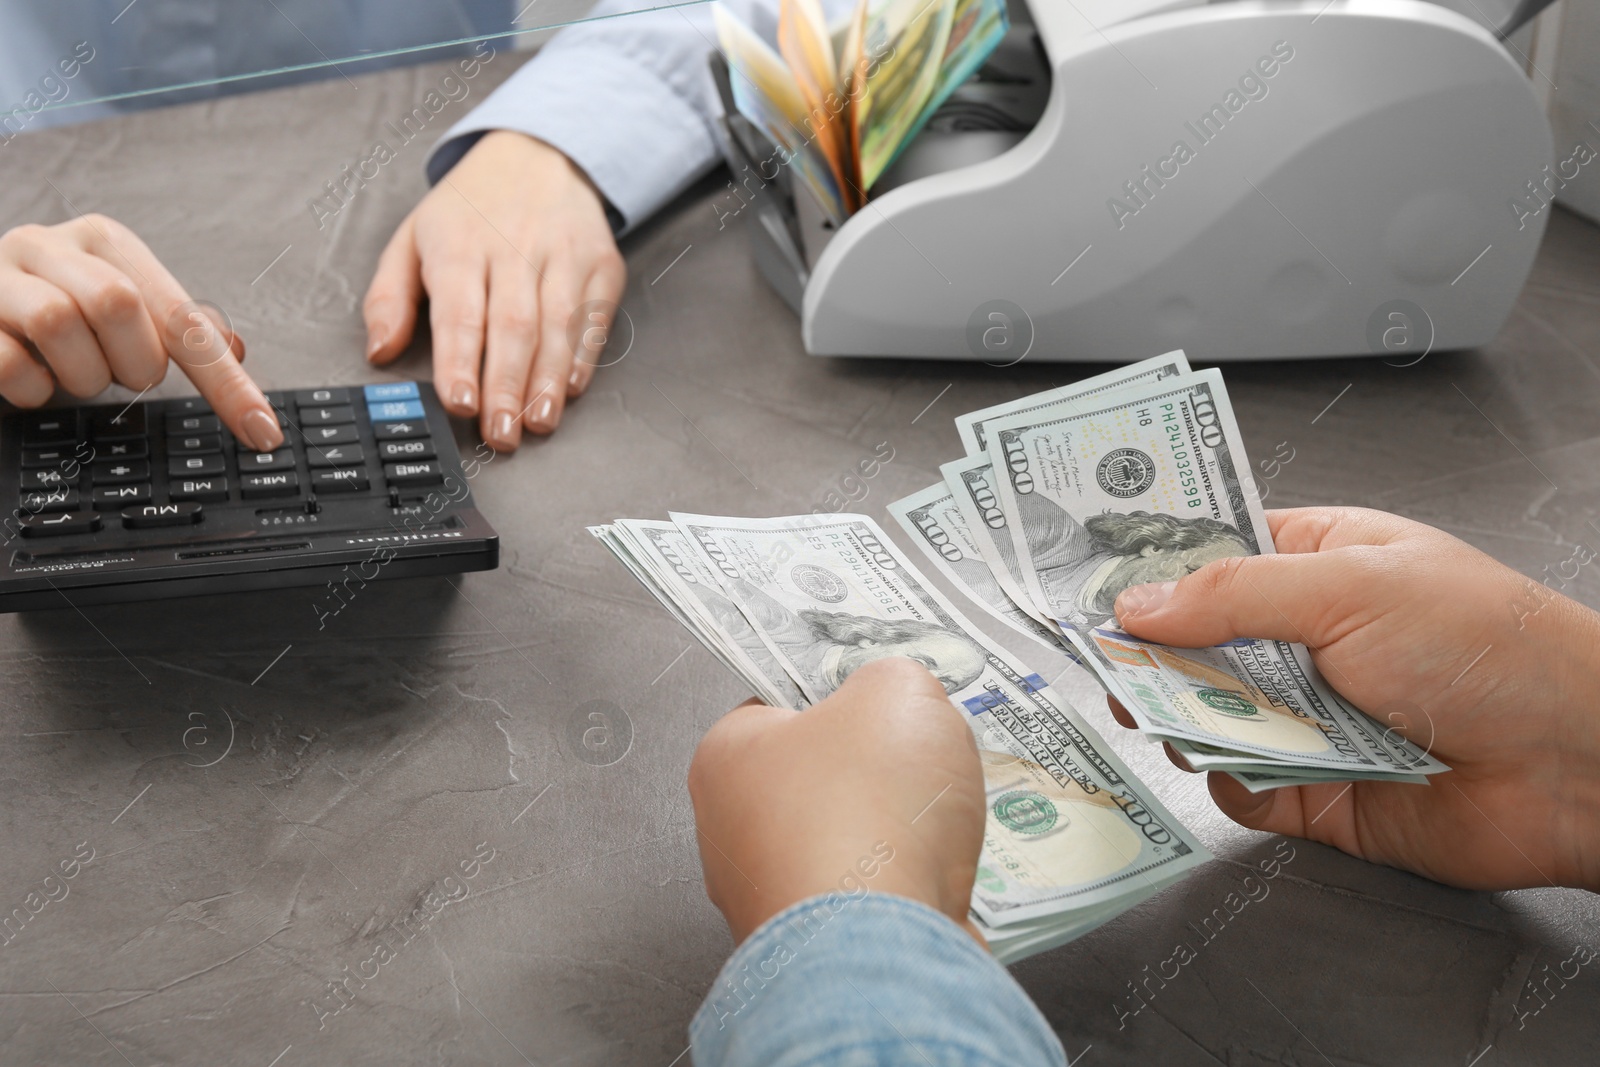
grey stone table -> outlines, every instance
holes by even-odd
[[[370,585],[319,630],[310,589],[0,617],[0,913],[22,906],[65,861],[75,875],[0,950],[0,1060],[7,1064],[670,1064],[686,1050],[685,1026],[731,946],[701,882],[684,775],[698,737],[745,694],[583,530],[588,523],[679,509],[754,515],[809,511],[883,442],[894,451],[858,506],[870,512],[937,477],[936,464],[960,451],[951,416],[1103,368],[813,360],[801,351],[794,318],[753,273],[744,233],[717,225],[723,178],[709,179],[626,244],[635,344],[574,407],[558,435],[484,467],[474,492],[503,537],[497,572]],[[1086,937],[1014,968],[1079,1063],[1506,1064],[1594,1062],[1600,965],[1533,992],[1580,945],[1600,947],[1597,898],[1556,888],[1499,894],[1461,892],[1300,842],[1277,878],[1126,1024],[1130,982],[1142,981],[1279,843],[1221,819],[1202,785],[1111,722],[1093,685],[1064,663],[1042,665],[1219,858],[1189,879]],[[358,306],[381,243],[423,190],[419,138],[320,229],[308,204],[437,84],[442,68],[425,66],[26,136],[0,148],[0,227],[102,210],[136,227],[196,293],[226,307],[250,341],[249,368],[270,388],[369,381]],[[1270,504],[1372,504],[1443,526],[1533,576],[1600,540],[1600,242],[1592,225],[1557,212],[1532,279],[1502,336],[1486,350],[1433,356],[1408,369],[1360,360],[1229,367],[1228,380],[1253,454],[1294,451],[1270,486]],[[510,70],[505,57],[437,121],[437,131]],[[612,730],[601,754],[574,742],[601,705]],[[1600,604],[1600,578],[1587,567],[1571,588]],[[396,373],[426,377],[429,355],[420,345]],[[343,1007],[332,986],[359,971],[352,1002]]]

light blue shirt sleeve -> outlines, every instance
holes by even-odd
[[[447,132],[427,163],[429,182],[437,182],[485,132],[496,129],[517,130],[555,146],[583,170],[622,218],[623,231],[641,223],[721,160],[720,103],[707,63],[718,42],[709,4],[695,3],[639,12],[643,0],[600,0],[586,21],[561,31],[486,100]],[[724,8],[770,41],[775,35],[777,0],[723,0]],[[830,17],[849,8],[849,0],[827,0],[823,6]]]
[[[695,1067],[1065,1067],[1064,1051],[1045,1019],[1005,969],[949,918],[920,903],[876,892],[856,897],[834,892],[800,902],[763,923],[728,960],[690,1026]]]

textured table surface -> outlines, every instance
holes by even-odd
[[[473,490],[503,539],[497,572],[370,585],[319,631],[313,589],[0,616],[0,911],[18,907],[74,852],[94,858],[0,950],[0,1062],[7,1064],[671,1064],[686,1048],[685,1026],[731,946],[703,891],[684,776],[698,737],[745,693],[583,530],[591,522],[681,510],[750,515],[800,513],[824,502],[880,443],[895,452],[856,507],[870,513],[929,482],[960,449],[951,416],[1104,368],[818,360],[802,353],[795,319],[754,274],[743,229],[718,227],[723,178],[709,179],[626,244],[635,341],[624,359],[603,371],[557,435],[483,468]],[[1277,879],[1120,1029],[1128,994],[1277,844],[1220,818],[1203,786],[1111,722],[1094,686],[1064,662],[1034,665],[1061,685],[1219,860],[1093,934],[1014,968],[1080,1064],[1517,1064],[1594,1062],[1600,964],[1539,1000],[1530,987],[1584,945],[1600,949],[1600,899],[1554,888],[1492,895],[1457,891],[1301,842]],[[250,342],[248,366],[268,388],[369,381],[358,306],[379,248],[422,191],[423,140],[412,143],[320,231],[307,203],[439,82],[436,65],[229,99],[34,135],[0,146],[0,228],[101,210],[133,225],[196,293],[225,307]],[[1600,232],[1558,211],[1529,285],[1499,339],[1486,350],[1433,356],[1408,369],[1359,360],[1236,366],[1226,370],[1245,440],[1258,458],[1285,442],[1295,456],[1271,482],[1270,504],[1334,503],[1379,506],[1442,526],[1534,577],[1600,538]],[[343,1011],[325,1016],[331,984],[373,957],[377,935],[420,906],[427,912]],[[613,727],[610,765],[574,741],[602,705]],[[505,56],[436,121],[440,130],[517,62]],[[1600,605],[1600,578],[1587,567],[1571,588]],[[429,375],[422,345],[391,376]]]

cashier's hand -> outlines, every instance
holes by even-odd
[[[93,397],[114,382],[140,392],[163,380],[170,360],[176,362],[231,430],[240,438],[263,452],[277,448],[284,440],[267,399],[238,365],[244,354],[244,341],[197,304],[137,235],[113,219],[91,214],[55,226],[23,225],[0,235],[0,396],[21,407],[36,407],[51,399],[57,384],[76,397]]]
[[[1133,587],[1117,599],[1117,619],[1133,635],[1176,646],[1200,647],[1248,636],[1308,644],[1324,677],[1347,699],[1454,768],[1425,785],[1363,782],[1288,787],[1253,795],[1224,773],[1210,774],[1209,791],[1225,813],[1246,827],[1314,839],[1355,855],[1466,888],[1503,889],[1555,884],[1600,890],[1600,616],[1439,530],[1385,513],[1349,508],[1309,508],[1266,513],[1279,554],[1214,562],[1171,585]],[[1581,548],[1565,568],[1570,579],[1594,554]],[[1128,727],[1133,719],[1113,701],[1113,713]]]
[[[834,694],[803,713],[748,702],[725,716],[701,740],[688,774],[708,895],[727,920],[736,943],[787,906],[817,894],[883,892],[923,902],[950,917],[984,943],[966,920],[985,820],[984,784],[974,738],[937,679],[912,659],[876,660],[857,669]]]
[[[400,225],[381,257],[365,301],[369,360],[380,365],[392,361],[411,341],[423,293],[429,298],[435,386],[447,410],[462,417],[478,416],[483,438],[498,451],[516,449],[523,430],[546,435],[558,426],[566,400],[582,394],[591,379],[610,324],[608,314],[569,330],[574,310],[594,300],[616,306],[625,284],[625,268],[605,215],[602,198],[584,174],[561,152],[524,134],[498,130],[481,138]],[[570,336],[578,336],[578,359]]]

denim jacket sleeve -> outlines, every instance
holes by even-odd
[[[929,907],[901,898],[872,892],[858,898],[836,893],[804,900],[767,921],[730,957],[691,1023],[690,1036],[696,1067],[1064,1067],[1063,1048],[1041,1014],[1009,974],[960,927]]]

